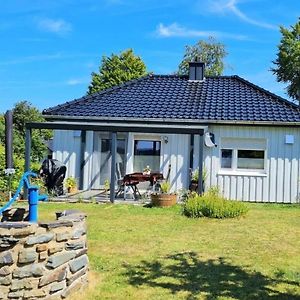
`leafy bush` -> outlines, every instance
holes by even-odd
[[[247,206],[243,203],[236,201],[228,200],[223,197],[219,192],[218,188],[210,188],[206,193],[201,196],[196,193],[192,193],[184,203],[183,206],[183,214],[188,217],[195,218],[203,217],[216,218],[232,218],[241,216],[246,214],[248,210]]]
[[[11,185],[12,191],[15,191],[17,188],[22,175],[23,175],[24,169],[24,159],[22,159],[14,155],[14,161],[15,173],[12,177]],[[8,190],[8,176],[6,176],[4,171],[5,169],[5,148],[0,142],[0,191],[4,192]]]
[[[39,190],[39,194],[48,194],[48,190],[45,183],[43,178],[39,177],[35,177],[37,178],[31,178],[31,184],[37,186],[38,186]]]
[[[19,182],[24,172],[24,166],[25,162],[23,158],[21,158],[16,154],[14,154],[13,159],[15,171],[15,174],[12,175],[11,186],[12,193],[13,192],[15,192],[19,184]],[[8,177],[5,173],[5,149],[4,145],[0,142],[0,192],[4,193],[3,196],[8,190]],[[36,162],[31,162],[31,170],[36,173],[38,174],[39,172],[40,164]],[[43,184],[41,183],[40,182],[39,186]]]

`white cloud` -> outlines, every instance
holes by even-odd
[[[0,59],[0,65],[12,65],[23,64],[27,63],[40,62],[52,60],[64,60],[78,58],[83,58],[90,57],[95,58],[99,56],[97,54],[89,53],[73,53],[67,54],[59,52],[51,54],[41,54],[28,56],[20,57],[16,57],[12,59],[3,60],[1,61]],[[93,65],[89,63],[88,64],[84,64],[85,67],[90,68],[93,66],[98,66],[96,65],[97,64]]]
[[[89,79],[87,78],[73,78],[66,81],[66,83],[67,85],[72,86],[78,85],[85,84],[89,83]]]
[[[65,34],[71,31],[72,29],[72,25],[69,23],[61,19],[53,20],[55,19],[53,19],[46,18],[39,21],[38,20],[38,25],[41,30],[58,34]]]
[[[63,58],[61,53],[53,53],[55,54],[50,54],[36,55],[21,57],[10,60],[2,61],[0,61],[0,65],[14,65],[28,63],[40,61],[45,61],[59,59]]]
[[[243,21],[245,22],[256,26],[274,30],[278,30],[278,26],[261,21],[256,20],[250,17],[244,13],[239,9],[237,5],[239,1],[240,0],[221,0],[217,1],[213,0],[210,0],[208,4],[208,9],[210,12],[217,13],[226,13],[228,12],[233,14]]]
[[[165,26],[165,25],[161,23],[157,26],[156,33],[159,37],[167,37],[165,38],[172,37],[206,37],[213,36],[219,38],[225,38],[239,40],[248,40],[247,36],[243,35],[233,34],[224,32],[216,31],[205,31],[190,29],[183,27],[176,23],[173,23],[167,26]]]

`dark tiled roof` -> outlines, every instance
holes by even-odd
[[[203,82],[189,81],[186,76],[168,75],[149,75],[140,79],[131,81],[116,87],[97,93],[54,107],[44,110],[43,114],[48,115],[109,118],[185,119],[207,121],[255,121],[278,122],[300,122],[300,110],[296,105],[257,86],[237,76],[228,76],[208,77]]]

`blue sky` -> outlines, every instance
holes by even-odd
[[[20,100],[28,100],[41,110],[82,96],[86,93],[91,77],[91,72],[97,71],[102,55],[109,55],[130,48],[145,61],[149,71],[159,74],[169,74],[175,71],[182,58],[185,45],[191,45],[212,35],[225,44],[228,55],[226,59],[226,75],[237,74],[277,94],[286,97],[283,84],[277,83],[274,75],[269,71],[276,56],[277,46],[280,40],[279,25],[287,27],[296,23],[300,14],[300,0],[294,0],[167,0],[152,1],[140,0],[14,0],[2,1],[0,5],[0,36],[1,40],[0,55],[0,113],[10,109]]]

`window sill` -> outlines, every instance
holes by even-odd
[[[263,171],[248,171],[230,170],[221,170],[216,174],[219,176],[224,176],[222,175],[231,176],[245,176],[262,177],[267,177],[267,173],[266,173]]]

